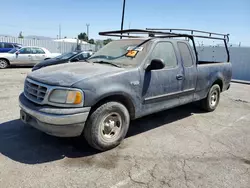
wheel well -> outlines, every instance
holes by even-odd
[[[113,101],[115,102],[119,102],[125,106],[127,108],[130,115],[130,118],[133,119],[135,115],[135,108],[131,100],[126,97],[122,95],[121,95],[117,94],[119,95],[112,95],[104,98],[99,101],[92,107],[91,108],[90,114],[91,113],[94,111],[100,106],[105,103]]]
[[[223,89],[223,83],[221,79],[217,79],[212,85],[218,84],[220,87],[220,91],[224,90]]]
[[[0,59],[8,61],[7,62],[9,66],[10,64],[10,63],[8,59],[4,58],[0,58]]]

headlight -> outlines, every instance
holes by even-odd
[[[83,93],[81,91],[77,90],[72,90],[60,89],[56,89],[52,91],[49,97],[49,101],[51,102],[65,104],[81,104],[83,101]]]

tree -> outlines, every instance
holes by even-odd
[[[105,45],[112,41],[112,40],[113,39],[109,38],[103,41],[104,46]]]
[[[80,40],[84,40],[82,41],[88,42],[88,37],[86,33],[80,33],[78,36],[79,41]]]
[[[88,42],[91,44],[95,44],[95,43],[94,39],[90,39]]]
[[[24,38],[22,34],[22,31],[21,31],[18,36],[18,38]]]

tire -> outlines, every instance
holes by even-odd
[[[209,112],[211,112],[215,110],[218,105],[220,98],[220,86],[216,84],[214,85],[210,88],[210,89],[206,98],[201,101],[201,105],[203,109]]]
[[[9,67],[9,65],[8,61],[4,59],[0,59],[0,69],[4,69]]]
[[[89,117],[87,121],[83,132],[85,138],[89,144],[96,149],[103,151],[109,150],[119,145],[126,135],[129,127],[130,120],[130,116],[128,111],[126,107],[122,104],[118,102],[107,102],[96,109]]]

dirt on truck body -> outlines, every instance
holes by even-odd
[[[196,101],[200,102],[202,108],[209,112],[215,110],[219,102],[221,92],[229,89],[232,74],[232,70],[227,45],[228,35],[194,30],[180,30],[184,31],[191,31],[191,34],[175,33],[173,29],[152,29],[142,30],[134,29],[130,30],[101,32],[99,35],[123,37],[129,38],[113,41],[106,45],[83,63],[65,64],[49,66],[30,73],[25,80],[24,92],[19,96],[19,102],[21,109],[21,119],[26,123],[48,134],[61,137],[67,137],[84,136],[91,146],[100,150],[107,150],[116,147],[125,137],[129,128],[130,120],[160,111]],[[228,59],[224,62],[217,62],[199,61],[194,41],[194,37],[207,38],[224,41]],[[189,42],[192,41],[193,49]]]

